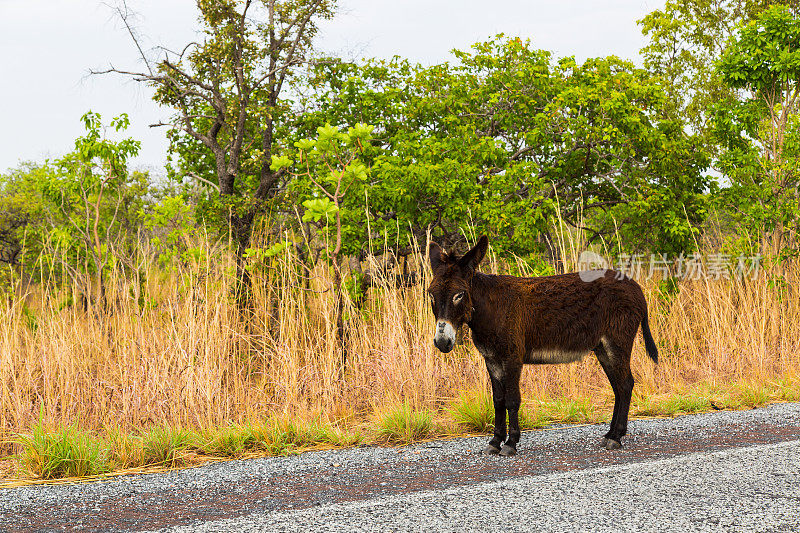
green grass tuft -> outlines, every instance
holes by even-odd
[[[379,434],[390,442],[395,444],[408,443],[431,436],[433,432],[433,414],[427,410],[418,411],[413,409],[409,403],[405,402],[393,406],[378,416],[377,424]]]
[[[321,421],[315,420],[305,426],[304,430],[305,432],[306,445],[313,445],[322,444],[340,447],[352,446],[363,442],[364,437],[359,431],[348,432]]]
[[[747,407],[751,408],[766,404],[771,400],[769,390],[762,384],[739,383],[735,388],[734,396],[739,400],[739,403]]]
[[[103,435],[103,439],[107,446],[109,451],[109,459],[112,470],[132,468],[142,466],[143,462],[143,450],[142,439],[136,436],[124,432],[117,427],[105,428]]]
[[[597,421],[597,414],[593,405],[588,399],[563,399],[539,401],[524,400],[519,413],[520,429],[527,430],[541,428],[556,423],[589,423]],[[462,394],[452,403],[448,412],[451,418],[462,426],[477,431],[486,433],[492,431],[494,427],[494,408],[491,394],[484,391],[475,391]]]
[[[494,426],[494,408],[491,394],[484,390],[477,390],[462,393],[453,401],[448,411],[451,418],[461,426],[473,431],[484,433],[490,432]]]
[[[30,435],[19,435],[17,442],[22,449],[17,458],[23,471],[34,477],[49,479],[95,475],[109,471],[108,451],[104,442],[85,431],[78,429],[76,425],[62,427],[54,432],[47,432],[40,423],[35,426]]]
[[[650,397],[634,393],[631,409],[631,416],[674,416],[712,411],[712,398],[715,394],[708,384],[698,384],[692,388],[679,391],[672,395]],[[725,398],[718,397],[714,403],[717,408],[732,407]]]
[[[168,427],[154,427],[142,437],[143,455],[143,465],[163,465],[172,467],[183,464],[184,454],[187,449],[191,446],[194,440],[191,432],[185,429]]]
[[[259,449],[259,440],[256,431],[252,425],[232,425],[227,427],[205,429],[198,432],[194,438],[196,449],[203,454],[224,457],[238,457],[247,452]]]
[[[705,412],[711,410],[711,402],[710,398],[696,391],[692,391],[683,396],[673,396],[666,401],[663,406],[663,410],[669,415],[687,414]]]

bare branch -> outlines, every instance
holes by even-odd
[[[115,11],[124,25],[134,44],[139,52],[141,58],[147,67],[151,76],[154,75],[154,71],[141,46],[139,37],[132,26],[129,20],[136,14],[129,9],[126,0],[121,0],[121,5],[113,6],[107,3],[103,4]]]
[[[190,177],[203,183],[214,188],[219,193],[220,189],[219,185],[212,182],[192,172],[186,173],[186,177]]]
[[[157,81],[160,77],[158,76],[140,72],[130,71],[121,70],[116,68],[111,65],[108,69],[104,70],[98,70],[90,69],[90,75],[101,75],[105,74],[114,73],[126,75],[133,77],[135,81]]]
[[[289,68],[302,62],[293,59],[302,38],[306,27],[322,2],[322,0],[317,0],[314,4],[310,6],[304,16],[298,16],[285,30],[285,34],[278,39],[271,43],[271,49],[280,47],[287,36],[290,29],[299,19],[302,22],[296,31],[295,37],[285,60],[283,65],[272,69],[257,80],[254,86],[258,86],[269,77],[280,72],[280,76],[274,89],[273,90],[276,94],[280,92],[287,72]],[[271,27],[274,22],[271,20]]]
[[[156,49],[160,50],[165,52],[165,55],[172,54],[177,57],[177,62],[180,63],[189,48],[193,46],[199,47],[200,45],[197,41],[192,41],[185,46],[180,53],[174,51],[161,45],[156,46]]]
[[[189,74],[181,69],[175,64],[171,62],[166,58],[163,62],[164,65],[183,77],[191,84],[213,93],[217,91],[210,85],[202,82],[193,76]]]

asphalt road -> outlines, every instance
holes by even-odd
[[[800,531],[800,404],[780,404],[757,410],[713,413],[672,419],[632,421],[623,451],[609,451],[599,448],[602,426],[569,427],[524,433],[516,458],[485,457],[479,453],[486,437],[433,442],[397,449],[366,447],[340,451],[305,453],[298,456],[219,463],[189,470],[121,478],[114,481],[55,486],[26,487],[0,490],[0,531],[110,530],[211,531],[418,531],[603,531]]]

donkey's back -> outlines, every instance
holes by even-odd
[[[516,330],[524,337],[524,363],[534,364],[567,363],[578,360],[603,343],[619,346],[622,351],[629,351],[640,325],[647,319],[647,304],[640,286],[635,281],[620,273],[609,270],[565,274],[532,278],[523,278],[511,276],[490,276],[476,273],[473,286],[481,285],[487,293],[496,293],[489,301],[494,303],[495,324],[487,324],[497,333],[500,328],[510,333]],[[656,358],[657,354],[654,343],[649,356]],[[649,334],[649,326],[644,333],[646,341]],[[480,339],[476,338],[476,344],[480,344]]]

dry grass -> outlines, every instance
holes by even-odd
[[[210,436],[194,448],[210,454],[216,449],[251,449],[245,428],[260,420],[316,420],[328,437],[315,436],[307,442],[353,443],[349,434],[365,432],[399,404],[411,412],[429,412],[449,419],[453,432],[459,427],[451,414],[455,399],[464,395],[485,401],[488,381],[482,360],[469,342],[444,355],[434,349],[431,339],[433,325],[424,292],[427,283],[397,290],[392,279],[381,280],[360,310],[347,303],[351,322],[346,369],[341,367],[341,352],[335,341],[335,303],[325,266],[317,266],[310,277],[291,255],[283,255],[255,275],[252,315],[243,319],[231,297],[231,261],[214,249],[207,252],[217,260],[167,273],[153,265],[144,266],[146,295],[138,294],[139,283],[110,275],[113,312],[101,317],[93,310],[61,305],[67,294],[44,289],[0,304],[0,378],[0,430],[7,454],[18,448],[19,435],[73,426],[104,436],[119,466],[178,462],[187,437],[166,428],[187,428]],[[653,415],[739,407],[800,398],[800,301],[792,291],[800,285],[800,265],[782,265],[780,270],[790,291],[771,281],[779,272],[764,270],[756,280],[681,281],[677,294],[664,295],[655,280],[642,282],[650,307],[651,327],[661,353],[658,367],[647,358],[640,338],[634,349],[635,388],[632,415]],[[523,374],[524,426],[533,428],[553,420],[579,422],[608,419],[614,395],[595,358],[589,357],[579,364],[527,368]],[[490,422],[482,404],[477,406],[475,429],[486,430]],[[228,435],[218,428],[242,428]],[[499,265],[491,260],[485,267],[496,271]],[[137,435],[138,446],[124,435]],[[293,433],[286,425],[281,434]]]

